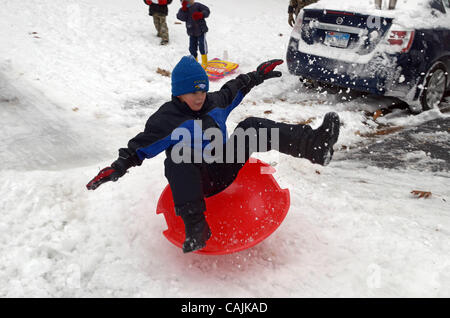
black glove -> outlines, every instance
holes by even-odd
[[[258,85],[262,83],[263,81],[271,78],[280,77],[282,76],[282,73],[278,71],[273,71],[275,67],[283,63],[284,61],[280,59],[274,59],[263,63],[258,66],[255,72],[249,73],[252,74],[256,83],[254,84]]]
[[[276,77],[281,77],[282,73],[278,71],[272,71],[275,67],[283,63],[283,60],[276,59],[265,62],[258,66],[257,70],[249,73],[245,73],[238,76],[237,79],[241,81],[242,85],[240,88],[241,92],[245,95],[252,89],[257,85],[261,84],[264,80]]]
[[[137,165],[141,165],[142,161],[137,157],[136,153],[132,152],[129,149],[123,148],[119,150],[119,157],[116,161],[112,163],[110,167],[107,167],[101,170],[96,177],[91,180],[86,186],[88,190],[94,190],[102,184],[109,181],[116,181],[126,173],[129,168]]]
[[[102,184],[109,181],[116,181],[125,174],[126,171],[124,172],[116,169],[112,167],[106,167],[99,172],[97,176],[90,181],[86,186],[88,190],[94,190]]]

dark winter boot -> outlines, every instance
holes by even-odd
[[[211,232],[209,227],[207,223],[203,212],[199,213],[195,212],[193,213],[190,211],[186,211],[181,214],[181,216],[185,225],[185,241],[182,248],[184,253],[192,252],[203,248],[206,246],[206,242],[211,236]]]
[[[329,164],[332,158],[334,152],[333,147],[337,141],[339,136],[340,124],[340,120],[338,114],[331,112],[325,115],[322,125],[317,129],[312,131],[308,145],[306,150],[306,154],[304,157],[310,160],[311,162],[319,164],[324,166]]]

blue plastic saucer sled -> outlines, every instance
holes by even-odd
[[[289,189],[281,189],[272,175],[275,171],[273,167],[258,160],[250,159],[240,171],[237,178],[227,189],[216,195],[205,199],[207,209],[204,215],[211,229],[212,235],[205,248],[193,253],[214,255],[229,254],[250,248],[261,242],[273,233],[283,221],[289,209],[290,203]],[[168,240],[181,249],[185,238],[184,224],[181,217],[175,215],[172,193],[168,184],[160,196],[157,207],[157,214],[163,213],[168,227],[163,233]]]

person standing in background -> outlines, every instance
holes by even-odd
[[[201,57],[201,63],[204,68],[206,68],[208,61],[208,48],[206,38],[206,33],[209,31],[205,19],[209,17],[210,11],[208,7],[194,0],[181,0],[181,4],[182,6],[177,14],[178,19],[186,23],[186,28],[189,39],[189,51],[194,58],[198,61],[198,51],[200,51]]]
[[[169,42],[169,36],[168,29],[166,21],[166,17],[168,14],[168,5],[172,3],[172,0],[144,0],[144,3],[149,6],[149,15],[153,17],[153,21],[157,32],[157,36],[161,38],[160,45],[167,45]]]

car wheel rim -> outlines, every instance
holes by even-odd
[[[445,73],[442,69],[437,69],[432,75],[427,86],[426,101],[427,105],[431,108],[438,106],[442,100],[445,92],[446,82],[446,78]]]

